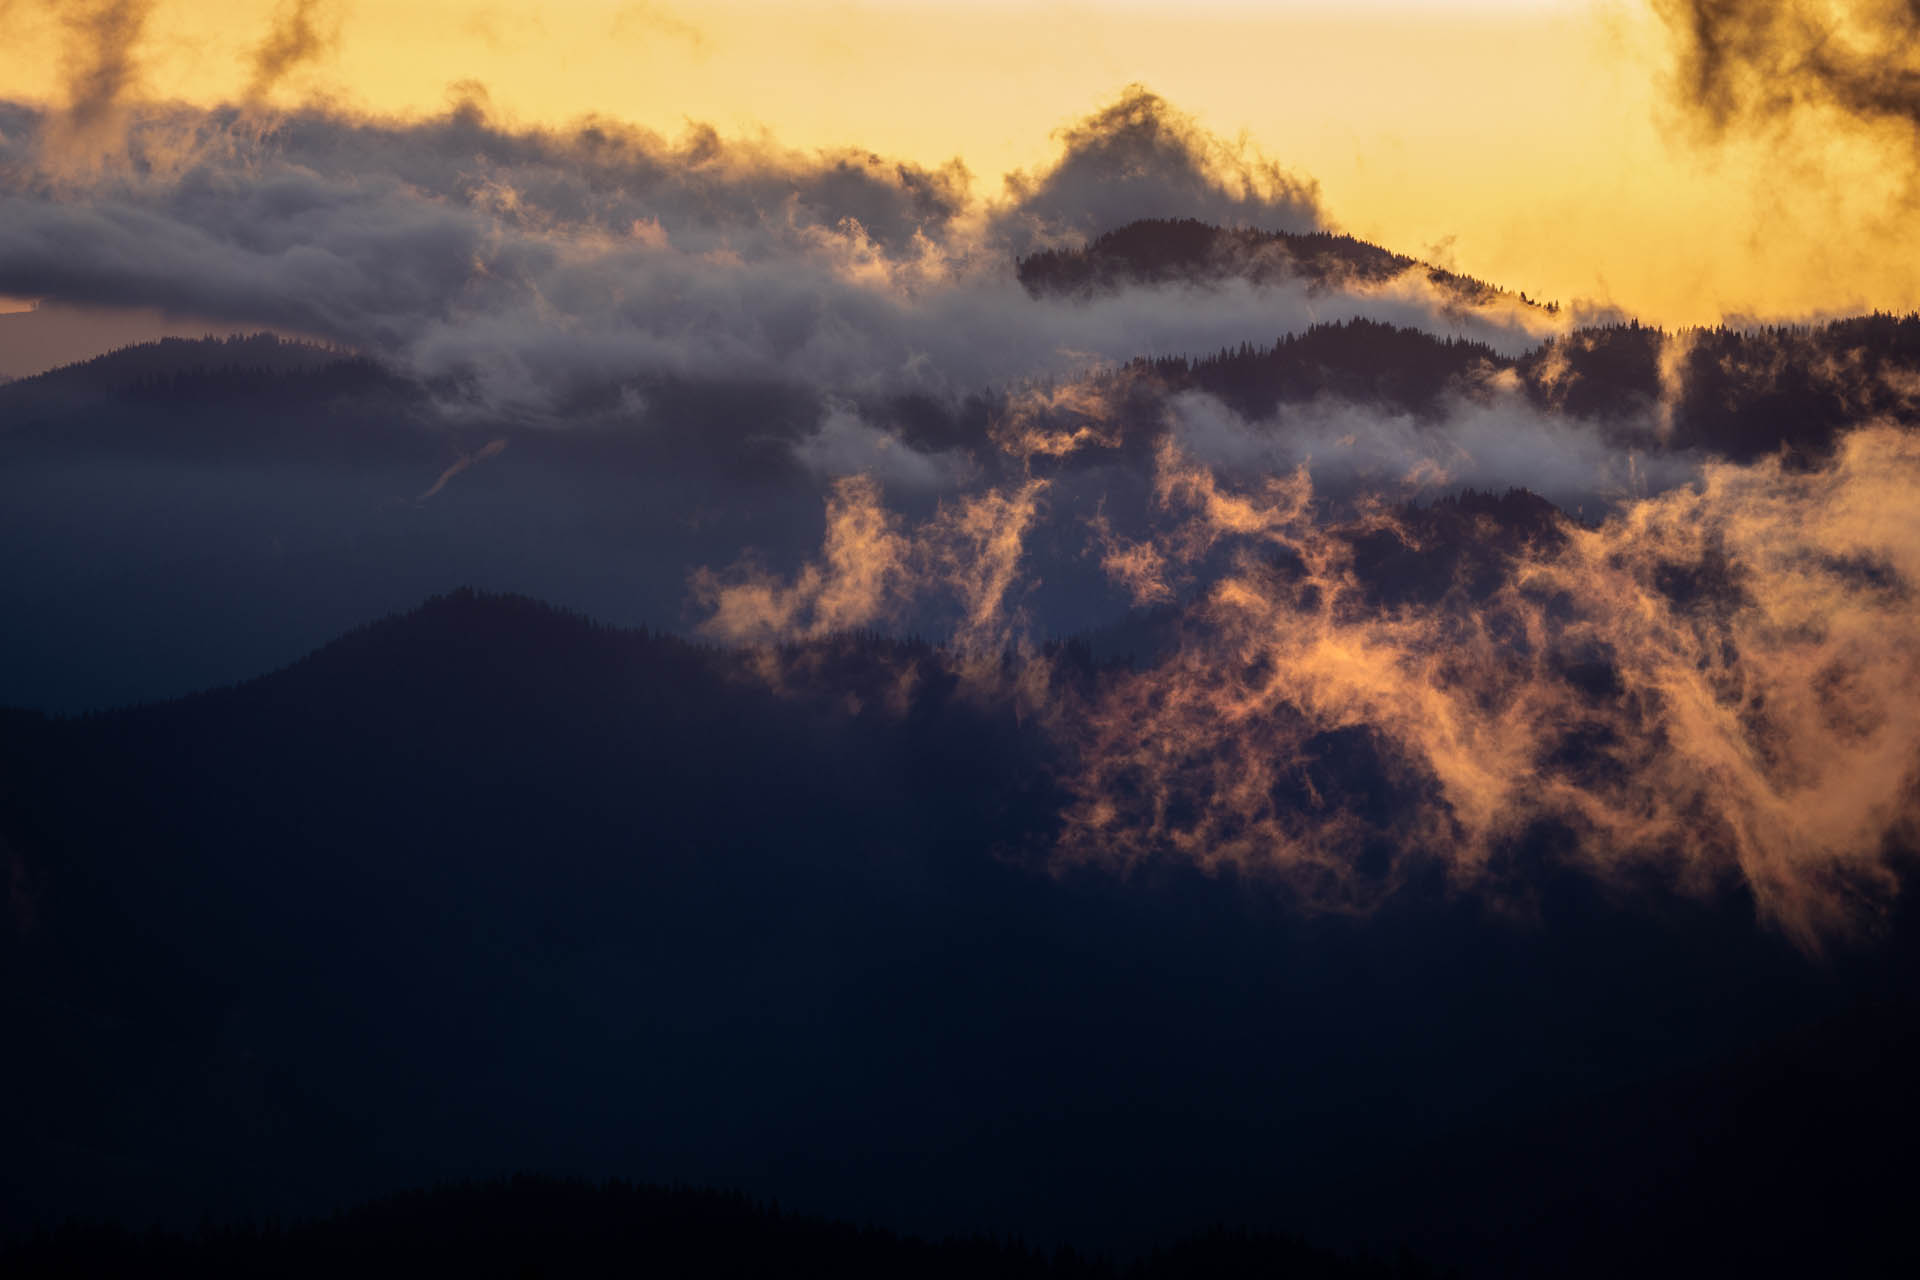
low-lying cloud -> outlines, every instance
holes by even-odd
[[[153,0],[55,0],[55,12],[63,30],[63,74],[66,100],[62,111],[51,120],[44,141],[50,153],[71,161],[96,162],[116,150],[125,111],[138,86],[139,67],[138,49],[153,8]]]
[[[711,636],[740,641],[806,640],[898,619],[924,594],[945,594],[958,615],[949,660],[982,697],[1011,699],[1058,739],[1067,759],[1057,861],[1123,870],[1163,857],[1280,880],[1319,908],[1364,911],[1430,867],[1456,886],[1510,899],[1518,850],[1543,841],[1570,865],[1625,883],[1650,873],[1685,893],[1744,887],[1761,914],[1810,950],[1878,918],[1899,883],[1890,850],[1913,840],[1920,811],[1920,525],[1902,496],[1920,481],[1920,439],[1892,425],[1861,426],[1817,469],[1706,462],[1697,483],[1625,503],[1604,523],[1500,517],[1500,504],[1455,506],[1431,517],[1375,499],[1331,515],[1306,465],[1218,447],[1218,436],[1185,425],[1160,440],[1147,519],[1132,530],[1090,519],[1089,550],[1139,604],[1182,603],[1158,659],[1086,681],[1062,675],[1024,628],[1020,603],[1035,586],[1029,543],[1052,482],[1031,476],[960,494],[917,525],[889,511],[871,478],[842,480],[829,504],[825,551],[790,578],[745,563],[694,577]],[[1394,594],[1362,548],[1432,558],[1413,594]]]
[[[855,151],[800,153],[695,128],[677,141],[603,120],[563,130],[505,130],[472,94],[442,118],[407,124],[325,114],[145,107],[129,113],[121,162],[83,174],[47,169],[44,141],[66,118],[19,106],[0,108],[0,294],[105,306],[150,307],[317,336],[381,354],[422,378],[459,386],[484,411],[556,413],[586,390],[663,377],[780,379],[842,396],[913,392],[955,397],[1015,380],[1067,374],[1138,355],[1198,352],[1356,315],[1475,336],[1517,352],[1560,323],[1522,308],[1465,309],[1437,295],[1422,273],[1332,294],[1239,280],[1127,290],[1092,301],[1029,298],[1012,275],[1016,240],[1070,241],[1119,217],[1193,207],[1231,221],[1298,227],[1320,223],[1309,188],[1207,136],[1139,90],[1065,132],[1060,160],[1039,176],[1016,178],[1010,204],[981,200],[960,163],[935,170]],[[316,47],[317,10],[297,5],[284,13],[286,56],[263,47],[263,75],[280,73]]]

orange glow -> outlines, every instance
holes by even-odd
[[[1920,441],[1892,425],[1866,424],[1845,437],[1828,465],[1801,472],[1774,458],[1750,465],[1708,464],[1702,485],[1631,503],[1598,528],[1564,523],[1509,550],[1501,578],[1482,594],[1455,580],[1437,599],[1393,604],[1372,599],[1354,563],[1354,533],[1381,532],[1415,548],[1420,537],[1377,503],[1333,523],[1318,511],[1306,469],[1233,485],[1165,439],[1155,462],[1154,521],[1142,542],[1126,544],[1096,515],[1089,547],[1137,602],[1185,599],[1172,649],[1149,667],[1106,672],[1089,694],[1059,684],[1018,618],[1023,544],[1047,485],[1029,476],[962,497],[913,530],[890,518],[871,479],[844,480],[829,503],[826,554],[789,583],[749,570],[724,587],[702,570],[694,589],[712,611],[708,632],[731,639],[814,639],[888,618],[916,593],[946,595],[962,608],[949,661],[980,697],[1003,698],[1054,732],[1071,757],[1057,861],[1122,869],[1166,855],[1283,881],[1319,909],[1365,911],[1423,866],[1439,866],[1455,886],[1502,894],[1501,856],[1539,823],[1569,833],[1572,861],[1605,879],[1648,867],[1681,890],[1744,882],[1764,915],[1808,950],[1873,918],[1895,890],[1887,837],[1909,831],[1920,741],[1920,607],[1900,585],[1920,578],[1920,517],[1906,498],[1920,482]],[[1378,811],[1326,793],[1346,775],[1316,755],[1342,733],[1369,742],[1395,798]],[[1567,674],[1586,655],[1604,655],[1600,688]],[[1662,584],[1674,572],[1695,576],[1692,594],[1677,596]],[[1085,410],[1098,394],[1055,395]],[[1083,434],[1086,449],[1112,447],[1100,434]]]
[[[153,0],[131,70],[139,93],[197,101],[323,102],[341,110],[416,115],[442,110],[457,86],[480,85],[504,120],[551,124],[595,113],[674,133],[691,120],[803,147],[851,144],[933,165],[961,157],[982,200],[997,196],[1002,175],[1046,160],[1052,131],[1140,81],[1227,139],[1243,135],[1268,155],[1320,182],[1327,207],[1342,229],[1540,297],[1611,304],[1665,325],[1714,322],[1729,314],[1786,316],[1920,305],[1920,268],[1896,173],[1873,138],[1836,129],[1787,168],[1767,138],[1734,138],[1701,148],[1664,97],[1670,52],[1657,22],[1639,6],[1618,3],[1320,4],[1161,6],[1141,4],[771,3],[574,0],[537,7],[422,0],[377,5],[271,0]],[[61,100],[68,28],[39,5],[4,9],[0,72],[13,95]],[[302,11],[315,35],[307,45],[287,34]]]

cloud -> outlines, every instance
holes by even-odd
[[[1300,410],[1311,440],[1287,439],[1284,424],[1246,425],[1207,397],[1178,397],[1159,443],[1144,513],[1085,512],[1087,551],[1136,604],[1181,604],[1164,653],[1149,665],[1087,682],[1056,679],[1050,657],[1027,641],[1023,602],[1039,585],[1033,543],[1061,489],[1024,473],[953,496],[918,523],[887,514],[876,483],[843,481],[829,507],[827,551],[789,580],[754,568],[694,579],[714,636],[736,640],[806,639],[901,618],[938,596],[954,619],[949,660],[979,696],[1011,700],[1057,739],[1066,760],[1058,862],[1122,870],[1163,857],[1280,881],[1319,909],[1365,911],[1431,866],[1456,886],[1511,903],[1527,893],[1515,870],[1542,841],[1569,864],[1622,884],[1651,873],[1684,893],[1743,888],[1764,917],[1810,951],[1880,918],[1899,883],[1887,850],[1920,834],[1920,522],[1902,496],[1920,483],[1920,436],[1888,425],[1861,425],[1819,467],[1711,462],[1658,496],[1624,497],[1604,524],[1542,519],[1536,499],[1475,499],[1418,510],[1382,499],[1380,484],[1338,507],[1326,503],[1303,451],[1336,430],[1375,432],[1366,450],[1388,470],[1387,494],[1427,485],[1422,466],[1501,445],[1488,477],[1563,467],[1582,473],[1602,452],[1510,404],[1462,407],[1434,428],[1325,403]],[[1113,438],[1096,431],[1061,439],[1061,450],[1113,451]],[[1418,562],[1419,590],[1391,591],[1393,565]],[[1100,406],[1082,396],[1074,410],[1097,421]]]
[[[1472,489],[1524,487],[1568,509],[1591,508],[1595,515],[1619,503],[1658,494],[1698,479],[1704,460],[1700,455],[1648,447],[1662,420],[1660,408],[1651,408],[1645,422],[1608,424],[1541,411],[1530,404],[1517,389],[1495,385],[1449,398],[1437,416],[1418,415],[1396,407],[1326,397],[1281,406],[1270,420],[1251,422],[1215,397],[1193,391],[1172,396],[1167,409],[1172,436],[1186,455],[1224,474],[1283,472],[1305,466],[1318,489],[1344,495],[1364,491],[1411,499]]]
[[[244,96],[250,103],[264,100],[284,77],[304,63],[310,62],[331,51],[337,44],[344,0],[281,0],[268,33],[254,51],[251,61],[251,77]]]
[[[617,38],[639,35],[645,38],[658,37],[683,43],[696,54],[705,53],[708,40],[699,27],[676,15],[665,6],[652,0],[632,0],[617,12],[611,24],[610,33]]]
[[[1025,644],[1025,620],[1019,598],[1029,586],[1021,580],[1028,535],[1039,520],[1049,482],[1031,477],[1005,485],[978,488],[943,500],[930,518],[910,526],[883,504],[881,483],[868,473],[836,479],[826,501],[826,529],[821,553],[787,577],[768,571],[750,554],[723,572],[701,566],[689,576],[692,597],[706,615],[699,625],[701,633],[730,643],[759,645],[817,640],[850,631],[897,623],[933,598],[951,628],[951,652],[963,662],[985,670],[994,668],[1005,650]]]
[[[1894,0],[1655,0],[1654,6],[1675,40],[1677,89],[1709,128],[1719,131],[1773,122],[1809,107],[1828,106],[1859,121],[1894,126],[1916,142],[1920,125],[1920,10]]]
[[[471,453],[463,453],[458,459],[443,470],[430,487],[417,496],[416,503],[422,503],[436,496],[456,477],[475,465],[498,455],[506,449],[509,442],[504,438],[496,438]]]
[[[998,231],[1016,251],[1081,240],[1145,217],[1190,217],[1227,226],[1252,226],[1275,231],[1312,231],[1325,226],[1316,182],[1290,173],[1242,139],[1231,143],[1211,134],[1142,85],[1130,85],[1114,102],[1059,131],[1063,153],[1048,167],[1034,174],[1016,173],[1008,178],[1010,202],[997,216]]]
[[[807,471],[827,477],[867,475],[892,488],[931,491],[955,488],[976,478],[979,470],[970,457],[955,451],[925,452],[906,443],[899,434],[868,423],[854,409],[838,404],[823,415],[817,430],[794,444],[793,455]]]
[[[1222,533],[1289,548],[1307,568],[1301,582],[1276,578],[1245,557],[1210,587],[1185,646],[1090,716],[1090,771],[1078,779],[1076,852],[1169,848],[1213,865],[1239,864],[1280,874],[1327,902],[1361,905],[1435,850],[1454,879],[1469,886],[1496,877],[1502,851],[1542,821],[1563,826],[1575,840],[1576,859],[1603,876],[1649,865],[1687,889],[1741,879],[1766,915],[1809,946],[1875,912],[1895,883],[1881,852],[1890,833],[1910,824],[1917,742],[1905,716],[1916,695],[1910,529],[1872,528],[1859,519],[1885,485],[1915,478],[1912,438],[1881,430],[1855,435],[1832,470],[1810,478],[1763,466],[1710,468],[1707,485],[1636,505],[1599,531],[1570,531],[1563,548],[1527,554],[1486,604],[1388,612],[1354,609],[1355,568],[1339,542],[1287,515],[1231,527],[1206,510],[1196,517]],[[1396,798],[1381,810],[1327,802],[1326,788],[1342,779],[1318,757],[1327,735],[1364,731]],[[1149,804],[1126,815],[1111,799],[1144,790]],[[1369,846],[1388,850],[1386,866],[1368,869]],[[1598,654],[1599,678],[1574,656]]]
[[[64,164],[93,164],[118,149],[124,110],[140,76],[137,50],[153,7],[152,0],[55,0],[55,9],[64,32],[63,65],[66,101],[63,112],[52,120],[46,139],[49,156]]]
[[[1912,215],[1920,200],[1920,10],[1902,0],[1652,0],[1666,28],[1672,53],[1671,97],[1694,140],[1752,167],[1754,213],[1772,240],[1798,228],[1815,258],[1842,260],[1869,271],[1911,256]]]
[[[869,476],[855,475],[836,480],[827,502],[826,531],[821,559],[807,563],[789,584],[745,560],[724,574],[702,569],[690,579],[695,598],[708,610],[702,633],[739,644],[816,638],[870,625],[894,617],[906,595],[911,546],[882,502],[879,484]]]
[[[773,379],[853,398],[919,393],[954,399],[1017,379],[1060,376],[1145,353],[1201,352],[1357,314],[1525,349],[1560,322],[1513,308],[1462,308],[1417,273],[1334,293],[1317,292],[1296,281],[1168,284],[1085,300],[1028,298],[958,166],[932,170],[853,151],[792,152],[762,140],[730,141],[697,126],[677,141],[599,120],[562,130],[503,130],[471,93],[440,118],[409,124],[303,111],[269,119],[234,110],[142,109],[124,138],[127,163],[78,185],[37,176],[20,131],[0,125],[0,163],[24,178],[0,197],[0,293],[106,306],[146,306],[311,334],[382,353],[411,373],[457,387],[482,411],[553,415],[589,391],[668,378]],[[1090,144],[1075,136],[1060,172],[1075,172]],[[0,115],[30,126],[35,113],[17,106]]]

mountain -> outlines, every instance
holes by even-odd
[[[285,338],[269,332],[195,338],[170,337],[123,347],[92,358],[14,380],[15,391],[63,386],[134,388],[155,377],[174,379],[186,374],[213,375],[227,372],[260,374],[305,372],[355,359],[351,353],[309,342]]]
[[[1583,326],[1545,337],[1522,356],[1503,355],[1481,341],[1363,319],[1324,324],[1222,350],[1139,358],[1127,370],[1150,373],[1171,390],[1197,389],[1221,396],[1249,417],[1268,417],[1284,406],[1329,397],[1430,416],[1442,413],[1447,395],[1475,398],[1500,374],[1515,375],[1530,404],[1545,414],[1634,426],[1621,444],[1661,450],[1692,450],[1745,462],[1785,447],[1802,460],[1820,454],[1839,432],[1866,419],[1911,413],[1920,387],[1920,317],[1875,314],[1802,325],[1720,326],[1668,332],[1636,322]],[[1191,219],[1138,221],[1103,234],[1082,248],[1047,250],[1018,260],[1016,274],[1035,299],[1087,297],[1137,286],[1176,283],[1208,287],[1235,278],[1262,285],[1299,279],[1316,293],[1379,284],[1418,270],[1461,307],[1479,307],[1501,298],[1529,299],[1343,235],[1219,227]]]
[[[1017,277],[1032,295],[1092,295],[1141,284],[1216,282],[1237,277],[1259,285],[1299,279],[1316,293],[1384,283],[1417,269],[1447,298],[1463,307],[1483,306],[1511,295],[1500,288],[1339,233],[1266,231],[1242,227],[1221,227],[1189,219],[1143,219],[1103,233],[1082,248],[1045,250],[1017,260]],[[1515,300],[1536,307],[1523,294]]]
[[[1483,343],[1365,319],[1316,325],[1264,347],[1249,343],[1209,355],[1142,358],[1123,367],[1123,377],[1148,377],[1169,391],[1198,390],[1217,396],[1251,419],[1269,418],[1285,407],[1327,398],[1440,420],[1461,407],[1484,401],[1509,377],[1534,411],[1549,418],[1598,424],[1622,448],[1696,453],[1745,463],[1784,449],[1803,464],[1821,456],[1839,434],[1864,421],[1910,415],[1920,392],[1920,316],[1875,315],[1806,326],[1689,329],[1671,333],[1635,323],[1580,328],[1548,339],[1522,357],[1505,357]]]
[[[0,429],[15,431],[45,415],[62,414],[118,401],[162,408],[191,405],[201,407],[264,398],[305,400],[365,388],[391,379],[376,362],[355,354],[262,332],[196,339],[170,338],[129,346],[84,361],[9,381],[0,390]]]
[[[1106,375],[1110,401],[1129,434],[1155,434],[1164,423],[1164,395],[1191,390],[1218,396],[1250,420],[1270,419],[1284,407],[1331,399],[1439,421],[1463,401],[1484,400],[1507,377],[1541,415],[1602,424],[1627,448],[1702,453],[1746,462],[1785,447],[1804,459],[1819,455],[1839,432],[1864,420],[1910,413],[1920,389],[1920,316],[1870,315],[1801,326],[1695,328],[1671,333],[1635,322],[1573,328],[1518,356],[1504,355],[1483,341],[1363,318],[1330,322],[1221,350],[1135,358]],[[238,456],[367,458],[398,452],[419,460],[422,430],[472,437],[521,429],[513,417],[468,404],[442,424],[436,398],[456,406],[471,392],[454,383],[430,387],[372,358],[259,334],[144,344],[0,386],[0,455],[29,462],[81,447]],[[1345,237],[1222,229],[1187,221],[1133,223],[1078,251],[1055,251],[1022,260],[1021,273],[1037,297],[1063,291],[1051,281],[1091,272],[1110,287],[1174,280],[1206,284],[1238,261],[1220,245],[1362,245]],[[566,412],[574,435],[594,438],[635,428],[630,394],[641,389],[654,412],[703,419],[721,412],[757,418],[765,428],[755,441],[724,440],[743,461],[774,472],[794,466],[783,446],[807,438],[824,408],[817,392],[797,387],[704,387],[667,381],[578,389]],[[1009,413],[1006,389],[983,388],[952,399],[905,393],[862,400],[863,409],[911,444],[928,450],[991,451],[991,423]],[[1333,282],[1395,274],[1413,261],[1364,246],[1323,252],[1314,279]],[[1281,267],[1247,268],[1262,281]]]
[[[1207,356],[1175,356],[1135,361],[1128,370],[1151,374],[1171,390],[1195,389],[1219,396],[1249,418],[1268,418],[1282,406],[1326,398],[1387,407],[1398,411],[1434,415],[1443,412],[1445,396],[1472,395],[1489,376],[1514,364],[1482,342],[1434,335],[1423,330],[1361,318],[1312,326],[1301,333],[1280,335],[1269,348],[1248,343]]]
[[[958,682],[937,648],[855,635],[766,657],[601,625],[524,599],[460,592],[354,632],[276,674],[191,698],[81,718],[0,717],[0,825],[10,878],[1,1087],[18,1100],[0,1140],[11,1228],[70,1214],[189,1223],[206,1211],[303,1216],[412,1185],[531,1169],[725,1186],[801,1209],[933,1236],[984,1231],[1125,1251],[1222,1221],[1382,1251],[1402,1245],[1481,1275],[1808,1266],[1816,1242],[1750,1234],[1749,1223],[1831,1207],[1857,1226],[1841,1252],[1902,1248],[1904,1213],[1881,1166],[1913,1138],[1914,927],[1902,915],[1880,942],[1816,966],[1755,923],[1750,903],[1602,890],[1541,846],[1517,850],[1531,905],[1517,913],[1416,880],[1368,918],[1309,915],[1260,879],[1149,864],[1128,875],[1050,867],[1060,748],[1017,709]],[[1049,660],[1064,685],[1102,679],[1085,646],[1062,645]],[[1583,1158],[1542,1164],[1538,1152],[1565,1144]],[[1364,752],[1327,763],[1364,771]]]

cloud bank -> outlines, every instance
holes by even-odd
[[[1313,191],[1264,160],[1210,138],[1153,96],[1137,90],[1064,132],[1057,163],[1036,175],[1017,175],[1004,202],[980,198],[959,162],[935,170],[856,151],[801,153],[696,127],[677,140],[603,120],[564,130],[513,130],[494,124],[476,91],[439,119],[406,124],[326,114],[113,106],[123,117],[116,162],[81,171],[53,162],[53,143],[80,116],[0,107],[0,294],[115,307],[149,307],[313,335],[383,355],[418,377],[459,387],[482,408],[559,416],[586,391],[662,377],[775,379],[845,396],[923,392],[947,397],[1146,354],[1202,351],[1357,314],[1477,337],[1520,351],[1559,322],[1514,308],[1449,307],[1420,273],[1327,295],[1292,282],[1223,281],[1123,291],[1094,301],[1034,300],[1017,287],[1011,260],[1024,242],[1072,242],[1118,218],[1194,207],[1229,221],[1277,227],[1319,226]],[[320,45],[317,9],[293,5],[260,50],[260,91]],[[109,85],[91,116],[120,101]]]
[[[1085,520],[1085,552],[1138,605],[1175,606],[1159,657],[1087,681],[1035,643],[1023,604],[1039,586],[1035,538],[1061,481],[1034,474],[1036,460],[1120,447],[1091,393],[1074,402],[1089,424],[1060,435],[1007,437],[1029,470],[1009,481],[965,489],[916,524],[889,510],[871,476],[842,480],[828,503],[825,549],[792,577],[747,562],[693,576],[707,635],[740,643],[804,642],[898,621],[933,595],[957,618],[947,650],[953,670],[983,698],[1009,700],[1055,736],[1069,761],[1055,862],[1124,870],[1167,857],[1280,881],[1318,908],[1364,911],[1427,871],[1499,899],[1524,893],[1518,871],[1533,848],[1623,886],[1647,877],[1703,895],[1738,885],[1762,915],[1810,951],[1878,919],[1899,884],[1894,853],[1920,833],[1920,522],[1903,496],[1920,484],[1920,438],[1890,423],[1853,429],[1822,465],[1698,463],[1698,482],[1623,501],[1604,523],[1575,523],[1523,494],[1414,507],[1391,502],[1392,484],[1330,509],[1297,452],[1315,438],[1273,441],[1204,397],[1178,397],[1156,449],[1145,519],[1115,523],[1102,509]],[[1406,466],[1413,428],[1313,404],[1322,432],[1371,430],[1369,456]],[[1500,435],[1498,405],[1438,427],[1444,449]]]

